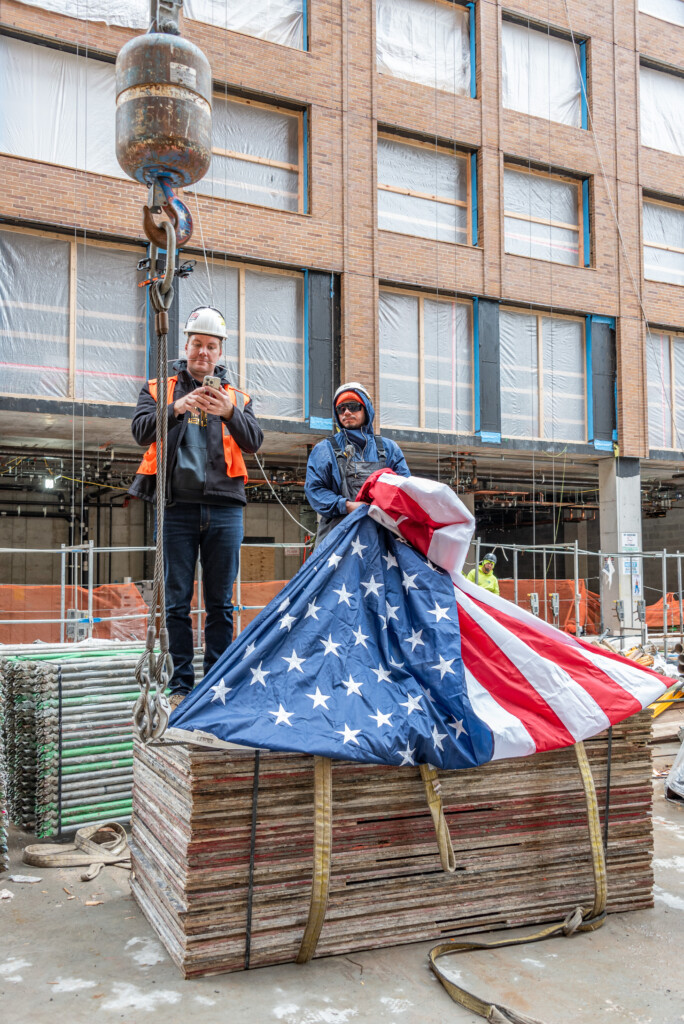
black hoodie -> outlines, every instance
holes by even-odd
[[[167,503],[184,498],[207,504],[247,504],[243,477],[228,477],[223,450],[223,429],[230,434],[243,452],[252,453],[258,451],[263,441],[263,433],[254,414],[251,399],[246,401],[244,411],[235,407],[229,423],[213,415],[207,416],[206,434],[206,467],[203,493],[174,495],[172,489],[178,454],[187,430],[190,412],[179,418],[174,415],[173,403],[200,385],[187,370],[187,362],[183,359],[173,363],[173,370],[178,376],[173,395],[173,402],[168,405],[168,420]],[[156,440],[156,403],[146,383],[141,391],[131,425],[132,433],[136,443],[146,448]],[[155,500],[156,476],[137,473],[129,492],[132,496],[151,501]],[[228,384],[224,366],[218,364],[212,372],[221,378],[222,384]]]

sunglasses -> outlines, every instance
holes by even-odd
[[[348,401],[350,402],[342,402],[335,407],[338,414],[348,411],[354,413],[358,413],[364,408],[361,402]]]

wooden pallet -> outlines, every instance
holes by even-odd
[[[329,904],[316,955],[321,956],[557,920],[579,904],[591,905],[593,885],[584,796],[572,749],[441,774],[443,802],[456,856],[456,873],[449,875],[441,871],[433,827],[418,769],[333,763],[333,854]],[[244,969],[255,753],[242,749],[226,751],[189,746],[142,747],[135,749],[132,890],[141,907],[186,978]],[[250,967],[293,961],[298,951],[309,910],[313,855],[313,762],[303,755],[261,752],[254,860]],[[646,711],[613,729],[608,858],[608,908],[612,913],[652,906],[650,717]],[[607,745],[606,734],[586,742],[603,817]]]

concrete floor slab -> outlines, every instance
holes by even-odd
[[[11,872],[41,876],[39,884],[13,883],[0,876],[0,887],[14,891],[12,900],[0,900],[0,1001],[3,1019],[16,1024],[40,1024],[44,1022],[145,1024],[159,1018],[166,1024],[208,1024],[228,1020],[233,1024],[415,1024],[477,1024],[482,1020],[454,1004],[426,966],[429,943],[411,944],[374,952],[317,960],[306,966],[288,965],[184,982],[129,894],[126,871],[107,867],[94,882],[79,882],[79,869],[37,869],[21,864],[21,849],[32,837],[13,831]],[[680,965],[684,943],[684,808],[664,801],[661,781],[656,781],[654,814],[656,891],[654,909],[610,918],[598,932],[511,949],[452,957],[450,975],[487,998],[496,999],[552,1024],[620,1024],[679,1024],[684,1021],[684,971]],[[657,768],[672,762],[677,745],[658,747],[654,761]]]

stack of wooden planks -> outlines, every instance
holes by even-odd
[[[333,854],[330,899],[316,955],[323,956],[473,932],[558,920],[577,905],[591,906],[593,885],[584,796],[573,749],[495,763],[476,769],[441,774],[443,804],[456,855],[456,873],[446,875],[440,868],[435,835],[418,769],[333,763]],[[135,746],[132,886],[135,897],[185,977],[240,970],[246,966],[246,923],[251,903],[250,967],[295,960],[307,919],[311,890],[313,830],[313,759],[302,755],[261,752],[251,894],[249,885],[255,752],[242,748],[222,750],[190,746]],[[613,728],[608,848],[609,912],[640,909],[652,906],[650,716],[646,711]],[[605,734],[587,742],[603,820],[608,742]]]

